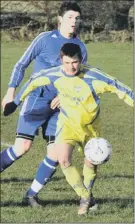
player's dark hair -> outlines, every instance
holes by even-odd
[[[82,58],[82,55],[80,46],[76,44],[72,43],[67,43],[63,45],[60,51],[60,55],[61,59],[63,56],[67,56],[72,58],[73,57],[78,57],[81,62]]]
[[[59,17],[60,16],[63,16],[67,11],[72,10],[80,13],[81,16],[81,10],[77,3],[74,1],[67,1],[63,2],[63,3],[60,8],[58,12]]]

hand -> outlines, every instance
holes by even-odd
[[[53,108],[53,110],[57,108],[60,108],[60,102],[58,96],[57,96],[52,100],[50,106],[52,110]]]
[[[8,116],[9,115],[15,111],[17,107],[17,106],[13,101],[8,103],[5,105],[5,107],[3,113],[4,116]]]
[[[3,99],[1,104],[2,106],[3,111],[4,111],[5,105],[8,103],[13,101],[15,96],[15,88],[10,87],[7,92]]]

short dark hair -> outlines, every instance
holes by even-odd
[[[59,16],[63,16],[67,11],[72,10],[80,13],[81,16],[81,10],[78,4],[74,1],[65,1],[61,6],[58,12],[58,14]]]
[[[60,51],[60,57],[62,58],[64,56],[68,56],[72,58],[73,57],[78,57],[81,62],[82,58],[82,55],[80,46],[76,44],[72,43],[67,43],[63,45]]]

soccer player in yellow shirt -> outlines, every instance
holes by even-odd
[[[56,120],[54,119],[57,124],[55,144],[53,144],[51,149],[50,154],[54,160],[58,160],[67,181],[75,191],[80,198],[81,198],[78,212],[79,216],[88,212],[92,186],[90,187],[91,182],[95,180],[97,167],[92,164],[85,158],[83,171],[84,179],[84,185],[80,174],[74,165],[73,167],[71,160],[74,147],[77,143],[83,148],[86,143],[90,138],[98,136],[98,125],[100,109],[100,94],[108,92],[116,93],[120,99],[122,99],[129,105],[133,107],[134,99],[134,95],[131,89],[117,80],[113,77],[97,69],[85,65],[81,65],[82,55],[79,45],[68,43],[63,45],[60,54],[61,54],[62,66],[47,71],[43,70],[34,76],[27,85],[20,99],[22,101],[35,89],[40,86],[45,86],[51,84],[57,89],[61,107],[60,110],[61,111]],[[48,123],[48,130],[46,136],[49,132],[52,133]],[[51,154],[52,150],[54,154]]]

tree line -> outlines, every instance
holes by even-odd
[[[107,34],[112,31],[121,31],[125,30],[133,33],[134,25],[134,1],[116,1],[118,0],[110,1],[97,1],[91,0],[87,1],[81,0],[75,0],[80,6],[82,10],[82,21],[79,30],[81,30],[81,33],[85,35],[90,35],[91,38],[102,32]],[[1,28],[6,30],[10,29],[10,30],[14,29],[18,30],[24,28],[35,33],[35,29],[37,32],[44,31],[55,29],[57,26],[57,12],[60,5],[63,1],[50,1],[46,0],[42,1],[33,1],[27,0],[29,1],[16,1],[16,6],[21,3],[21,10],[19,10],[13,6],[13,1],[2,1],[6,3],[2,5],[1,10]],[[13,10],[10,10],[11,5]]]

